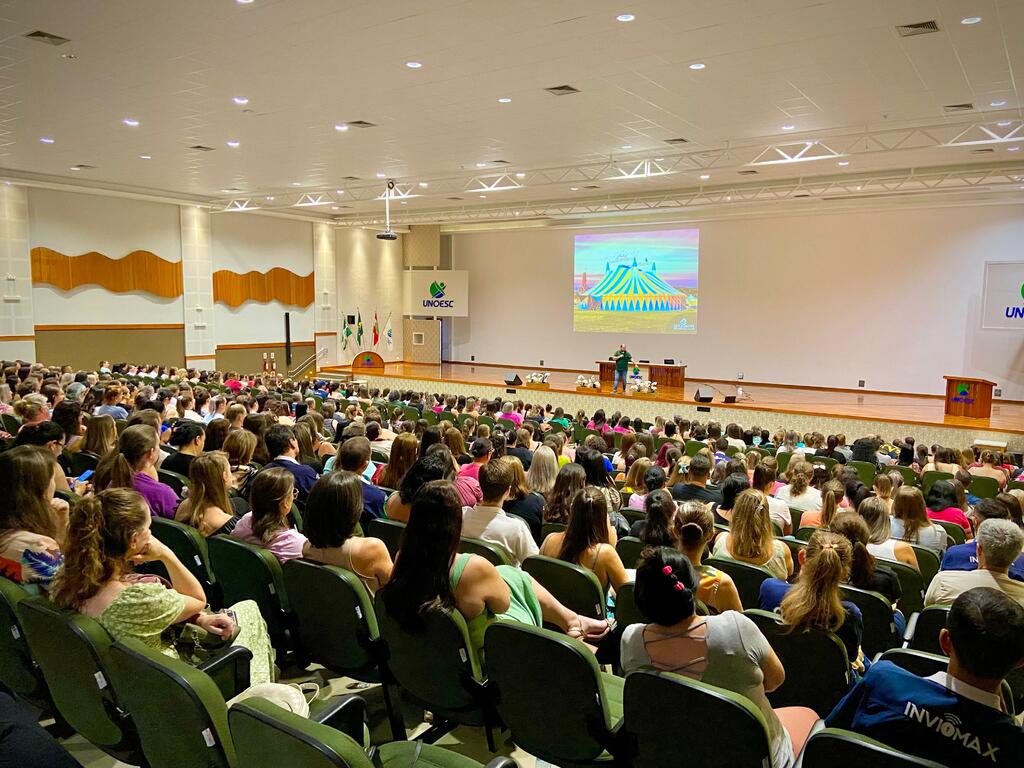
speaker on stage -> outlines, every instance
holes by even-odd
[[[505,375],[504,381],[507,386],[520,385],[522,384],[522,380],[518,374],[510,373]]]
[[[713,391],[711,387],[705,386],[699,386],[696,391],[694,397],[694,401],[705,403],[712,402],[713,398]]]
[[[675,360],[671,358],[667,358],[663,360],[663,361],[665,365],[673,365],[675,364]]]
[[[737,403],[737,395],[723,395],[723,402],[727,404],[733,403]]]

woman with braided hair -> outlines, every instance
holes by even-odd
[[[785,671],[780,660],[753,621],[737,611],[726,611],[718,615],[704,616],[696,614],[696,591],[699,581],[690,560],[678,551],[663,547],[645,549],[636,573],[635,596],[637,608],[651,623],[631,625],[624,630],[621,642],[621,666],[625,674],[646,667],[672,672],[739,693],[747,698],[761,711],[769,733],[773,765],[779,768],[791,767],[817,717],[814,711],[801,707],[772,708],[765,695],[784,683]]]

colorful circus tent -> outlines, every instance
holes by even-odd
[[[599,309],[605,311],[637,312],[682,310],[688,308],[688,297],[670,285],[657,275],[656,266],[652,263],[649,269],[638,267],[635,257],[630,266],[618,265],[613,271],[608,264],[604,277],[598,284],[581,295],[579,305],[581,309]]]

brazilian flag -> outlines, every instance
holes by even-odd
[[[363,327],[361,317],[361,312],[358,312],[357,317],[357,328],[356,335],[357,345],[360,346],[362,345],[363,332],[364,334]]]

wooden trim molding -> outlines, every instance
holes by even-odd
[[[30,341],[35,339],[35,335],[30,335],[18,336],[0,336],[0,342],[26,341]]]
[[[187,360],[215,360],[215,355],[186,355],[185,358]]]
[[[314,336],[338,336],[337,332],[316,332],[315,331]]]
[[[312,272],[305,276],[301,276],[284,268],[276,267],[266,272],[252,271],[242,274],[227,270],[220,270],[213,273],[213,285],[214,301],[233,307],[238,307],[248,301],[264,303],[276,301],[289,306],[306,307],[313,303],[314,293],[314,278]]]
[[[184,330],[184,323],[177,324],[112,324],[90,325],[35,325],[36,332],[45,331],[78,331],[111,330],[125,331],[134,330]]]
[[[176,298],[183,294],[182,263],[164,260],[150,251],[135,249],[122,258],[112,258],[92,250],[78,256],[68,256],[47,247],[34,247],[30,251],[32,280],[34,284],[50,284],[66,292],[85,285],[97,285],[115,293],[142,291],[166,298]]]
[[[216,351],[227,350],[250,349],[285,348],[285,342],[271,342],[267,343],[235,344],[217,344]],[[305,341],[301,342],[292,342],[291,347],[298,347],[315,346],[315,341]]]

